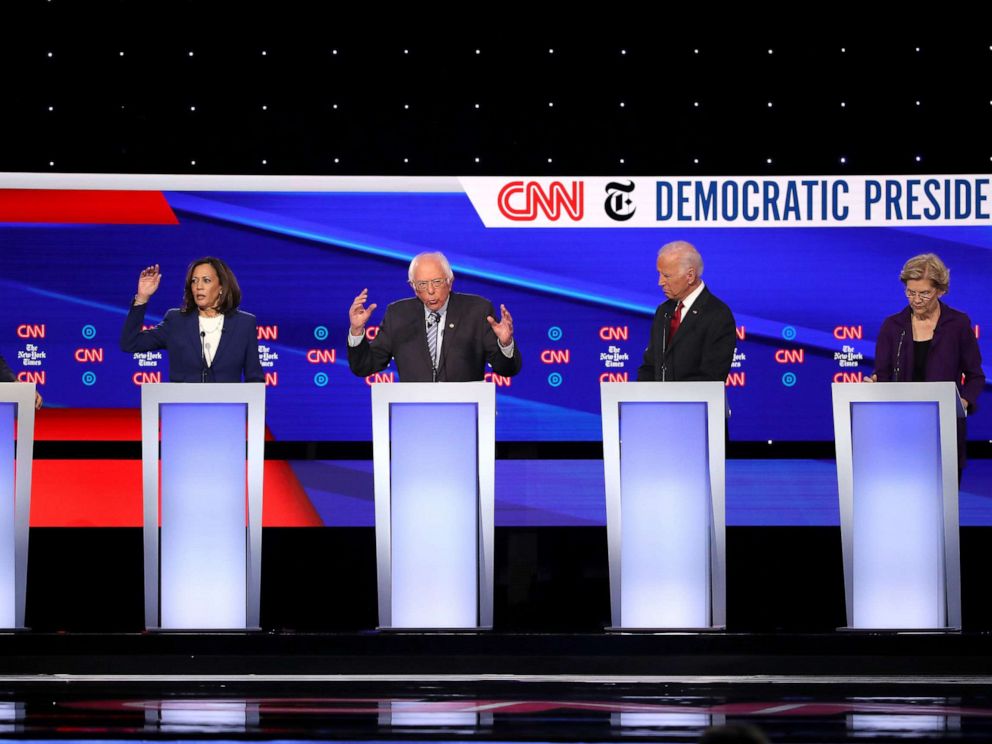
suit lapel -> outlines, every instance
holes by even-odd
[[[201,366],[203,361],[203,352],[202,339],[200,335],[198,316],[198,312],[194,309],[191,313],[182,316],[187,324],[186,334],[190,342],[195,358],[200,360]]]
[[[687,336],[689,331],[699,322],[699,316],[704,313],[705,306],[709,297],[709,290],[705,286],[702,291],[682,318],[678,329],[667,346],[666,355],[679,343],[681,339]],[[677,306],[677,302],[673,306],[672,313]]]
[[[457,303],[455,295],[453,293],[449,295],[447,310],[445,316],[442,343],[438,363],[439,379],[446,379],[442,372],[445,368],[445,361],[447,352],[450,347],[450,343],[454,338],[456,332],[460,330],[461,323],[461,319],[457,312]]]
[[[426,369],[431,373],[433,369],[433,363],[430,356],[427,338],[426,325],[425,305],[417,298],[415,305],[416,305],[416,311],[412,320],[414,324],[414,335],[417,340],[416,342],[421,351],[422,362],[426,365]]]

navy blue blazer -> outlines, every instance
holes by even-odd
[[[132,304],[121,332],[120,349],[129,353],[166,349],[169,357],[169,378],[171,382],[202,382],[203,368],[201,340],[197,312],[184,314],[175,308],[168,310],[160,324],[148,330],[141,331],[148,303],[141,305]],[[264,374],[259,360],[256,321],[255,316],[241,311],[235,311],[225,316],[222,334],[211,366],[207,369],[206,382],[264,382]]]

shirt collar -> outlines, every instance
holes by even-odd
[[[430,310],[424,303],[423,307],[425,315],[425,320],[430,317],[432,312],[437,312],[442,318],[446,313],[447,309],[450,303],[450,294],[448,299],[443,306],[436,311]]]
[[[699,285],[687,296],[681,301],[683,306],[683,312],[687,312],[692,305],[698,298],[705,286],[705,285],[701,280]]]

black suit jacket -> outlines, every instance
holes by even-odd
[[[15,382],[17,378],[13,371],[2,357],[0,355],[0,382]]]
[[[515,340],[513,356],[507,358],[499,348],[497,337],[485,318],[495,315],[491,302],[477,295],[450,293],[438,367],[438,382],[483,381],[487,361],[498,375],[511,376],[519,372],[522,362],[518,345]],[[370,342],[364,337],[359,345],[348,348],[348,362],[353,373],[363,377],[381,371],[394,359],[401,382],[432,382],[434,376],[428,347],[423,303],[416,297],[393,302],[387,308],[375,338]]]
[[[736,324],[729,307],[717,298],[705,287],[684,316],[674,337],[668,339],[669,322],[678,304],[676,300],[668,300],[657,308],[653,321],[649,343],[645,351],[643,362],[638,371],[638,381],[725,381],[730,371],[736,345]]]

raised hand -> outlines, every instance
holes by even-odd
[[[137,305],[146,303],[149,299],[157,290],[161,279],[161,275],[159,265],[157,264],[148,267],[142,271],[139,277],[136,298]]]
[[[487,316],[487,320],[497,337],[502,346],[509,346],[513,338],[513,320],[511,315],[504,305],[500,304],[500,309],[501,315],[499,323],[491,316]]]
[[[361,291],[359,295],[355,298],[349,310],[350,328],[351,335],[358,336],[363,335],[365,326],[371,315],[378,305],[374,303],[365,308],[368,295],[367,287]]]

